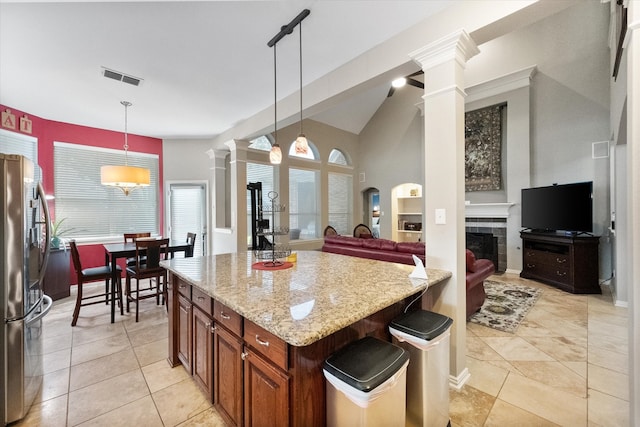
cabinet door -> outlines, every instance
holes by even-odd
[[[214,332],[214,400],[216,408],[227,423],[234,426],[242,426],[243,406],[243,371],[242,354],[243,344],[241,339],[217,324],[215,325]]]
[[[212,400],[213,392],[213,363],[212,352],[213,348],[212,331],[212,319],[198,308],[193,307],[193,341],[192,362],[193,376],[195,381],[205,393],[210,402]]]
[[[287,375],[266,361],[260,356],[245,347],[244,356],[244,417],[245,425],[251,427],[285,427],[289,425],[289,379]]]
[[[189,374],[192,374],[191,360],[192,336],[192,306],[190,301],[179,294],[178,303],[179,308],[178,317],[178,358]]]

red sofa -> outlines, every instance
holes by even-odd
[[[326,235],[324,241],[322,251],[384,261],[414,265],[412,254],[418,256],[424,263],[425,259],[425,244],[421,242],[397,242],[385,239],[361,238],[338,235]]]
[[[346,255],[412,265],[414,264],[412,255],[416,255],[425,263],[425,244],[421,242],[397,242],[385,239],[360,238],[338,235],[325,235],[322,251]],[[466,249],[466,314],[467,318],[480,309],[485,300],[486,296],[483,284],[484,280],[494,273],[494,265],[489,259],[476,259],[472,251]]]

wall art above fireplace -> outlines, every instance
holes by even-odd
[[[507,104],[500,104],[472,111],[465,114],[465,191],[483,191],[500,190],[502,186],[501,161],[502,129],[502,120],[503,110]]]

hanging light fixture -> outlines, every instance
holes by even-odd
[[[268,47],[273,47],[274,51],[274,137],[274,141],[270,153],[270,162],[273,164],[280,164],[282,159],[282,153],[279,145],[277,141],[277,110],[276,106],[277,100],[277,94],[276,90],[277,86],[276,71],[277,71],[276,60],[276,46],[277,42],[287,35],[292,33],[294,28],[299,24],[310,14],[310,10],[304,9],[301,13],[292,20],[289,24],[282,26],[280,32],[273,37],[268,43]],[[305,136],[302,132],[302,35],[300,29],[300,134],[296,140],[295,145],[296,153],[305,154],[308,152],[308,144]]]
[[[278,143],[277,138],[277,77],[276,48],[275,43],[273,47],[274,57],[274,142],[270,151],[269,155],[269,159],[271,164],[280,164],[282,160],[282,152]]]
[[[127,196],[134,190],[140,187],[145,187],[150,185],[150,173],[149,169],[131,166],[128,165],[128,149],[127,116],[127,108],[133,104],[127,101],[120,101],[125,108],[125,127],[124,142],[125,162],[125,166],[107,165],[101,167],[101,184],[106,186],[118,188]]]
[[[309,148],[307,138],[303,132],[302,101],[302,22],[300,22],[299,29],[299,55],[300,87],[299,91],[300,97],[300,132],[295,142],[295,150],[296,154],[307,155]]]

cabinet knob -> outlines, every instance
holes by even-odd
[[[268,347],[269,347],[269,342],[260,339],[259,335],[256,335],[255,338],[257,343],[263,346]]]
[[[200,296],[198,296],[197,299],[198,301],[203,302],[205,301],[205,298]]]
[[[527,268],[535,268],[536,265],[535,264],[531,264],[527,263]]]
[[[567,259],[564,259],[556,258],[557,263],[566,263],[567,261]]]
[[[566,276],[567,273],[565,272],[556,271],[556,275],[559,276]]]
[[[231,317],[223,312],[224,311],[221,311],[220,315],[222,319],[227,320],[229,320]]]
[[[246,359],[248,355],[248,353],[246,352],[242,352],[241,354],[241,358],[242,360],[246,360]]]

